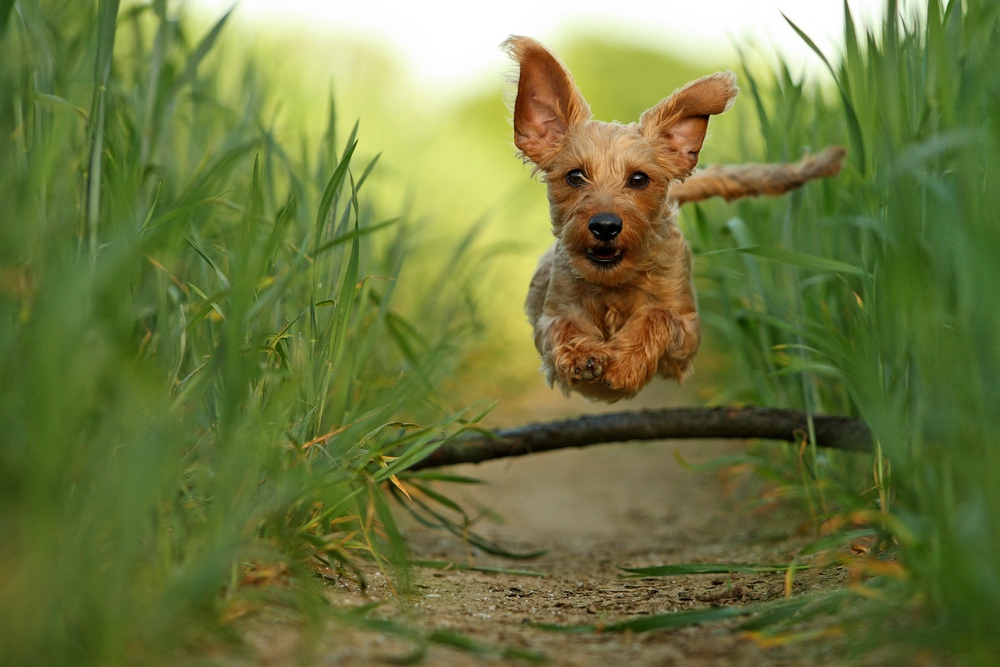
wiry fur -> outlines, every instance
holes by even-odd
[[[843,154],[796,168],[775,169],[765,165],[700,172],[693,177],[694,187],[682,188],[696,166],[710,116],[727,111],[739,92],[732,72],[708,75],[678,90],[628,125],[595,121],[566,68],[541,43],[515,35],[502,45],[519,65],[516,97],[513,103],[513,134],[520,156],[542,173],[546,182],[555,244],[545,253],[532,280],[525,306],[549,383],[594,399],[612,402],[634,395],[657,374],[681,382],[689,376],[700,341],[700,325],[691,280],[691,252],[676,223],[677,199],[695,200],[716,194],[744,195],[782,192],[830,171],[833,161],[837,170]],[[621,231],[610,241],[600,241],[588,226],[597,214],[612,214],[621,219]],[[566,177],[576,169],[585,174],[585,183],[572,184]],[[629,178],[638,173],[648,176],[648,184],[634,188]]]
[[[687,180],[673,184],[668,195],[679,204],[704,200],[716,196],[721,196],[728,201],[749,196],[765,195],[780,195],[799,187],[811,180],[836,175],[840,170],[847,151],[841,146],[831,146],[814,156],[808,155],[796,163],[729,165],[715,165],[703,170],[696,170]]]

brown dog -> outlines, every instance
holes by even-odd
[[[638,125],[592,121],[590,110],[564,66],[539,42],[515,35],[503,44],[520,68],[513,114],[514,142],[523,158],[533,163],[546,181],[555,243],[541,259],[527,296],[526,309],[549,384],[609,403],[635,394],[657,374],[682,382],[690,373],[700,342],[700,325],[692,287],[690,250],[676,223],[677,203],[720,194],[729,198],[787,191],[812,178],[839,170],[842,148],[794,165],[757,165],[707,171],[683,185],[696,166],[710,116],[728,110],[738,93],[734,73],[717,73],[692,82],[641,115]]]

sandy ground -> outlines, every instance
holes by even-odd
[[[337,604],[359,604],[373,600],[390,600],[382,612],[423,629],[455,631],[487,644],[534,650],[556,665],[840,665],[837,642],[802,642],[767,648],[733,629],[737,621],[640,634],[622,633],[562,634],[536,628],[535,624],[598,624],[672,611],[768,600],[784,595],[782,574],[706,575],[656,579],[622,579],[617,566],[644,566],[689,562],[781,562],[809,538],[795,534],[795,522],[786,517],[750,515],[737,510],[715,475],[684,470],[675,459],[675,449],[687,460],[700,461],[741,449],[739,443],[701,442],[603,445],[457,467],[452,472],[479,478],[487,484],[450,491],[469,508],[488,508],[503,517],[503,522],[482,522],[475,527],[481,534],[515,550],[549,549],[546,555],[526,562],[491,557],[440,531],[425,528],[400,511],[398,517],[416,558],[541,571],[546,577],[417,568],[413,595],[406,601],[392,598],[384,579],[374,572],[368,589],[362,593],[350,581],[331,585],[331,596]],[[628,405],[600,406],[543,389],[516,403],[500,405],[491,417],[493,427],[602,411],[691,404],[675,385],[652,386]],[[412,649],[406,643],[376,632],[341,632],[305,657],[298,653],[298,663],[362,665],[398,660]],[[486,657],[442,646],[431,646],[423,665],[524,664],[512,658]],[[845,577],[843,570],[831,569],[798,576],[793,593],[837,586]],[[250,634],[261,664],[284,664],[289,656],[287,643]]]

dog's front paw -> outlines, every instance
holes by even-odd
[[[682,349],[678,350],[668,350],[659,361],[658,368],[658,372],[662,377],[675,380],[682,384],[691,374],[693,367],[693,362],[697,349]]]
[[[657,364],[655,360],[650,360],[640,352],[617,351],[609,360],[603,376],[603,382],[606,387],[613,390],[629,394],[634,394],[644,387],[652,378],[657,370]]]
[[[659,362],[659,373],[664,377],[674,379],[682,383],[691,373],[694,358],[700,346],[700,322],[696,312],[687,315],[675,317],[672,321],[672,328],[673,334],[671,344],[664,353]]]
[[[603,377],[607,364],[607,356],[595,346],[574,346],[566,345],[559,348],[553,353],[553,363],[560,378],[566,386],[584,382],[591,382],[596,381]]]

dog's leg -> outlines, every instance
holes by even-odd
[[[680,384],[690,376],[693,366],[693,360],[699,348],[701,339],[700,320],[696,311],[684,315],[674,314],[671,321],[674,326],[673,333],[670,344],[659,360],[657,371],[662,377],[675,379]]]
[[[537,333],[539,326],[539,321],[542,316],[545,298],[551,281],[552,266],[555,247],[553,246],[543,254],[530,284],[524,307],[530,323]],[[535,346],[538,347],[538,341]]]
[[[838,146],[830,146],[816,156],[808,156],[795,163],[731,165],[714,165],[706,169],[696,171],[685,181],[671,186],[668,195],[680,204],[704,200],[714,196],[721,196],[728,201],[749,196],[766,195],[776,196],[797,188],[811,180],[836,175],[840,170],[847,150]]]
[[[611,353],[604,375],[604,384],[614,390],[630,393],[635,393],[651,380],[656,373],[682,381],[690,372],[692,361],[700,344],[700,324],[697,312],[679,313],[652,307],[633,314],[622,329],[609,340]]]
[[[608,362],[608,348],[597,327],[577,318],[543,315],[536,326],[536,346],[542,357],[550,384],[558,383],[566,390],[582,382],[595,382],[602,378]]]
[[[546,298],[551,299],[550,305],[562,301],[550,295],[550,290],[556,246],[552,246],[542,257],[531,283],[525,305],[525,311],[534,330],[535,345],[543,361],[543,369],[550,385],[558,384],[566,391],[581,383],[594,382],[601,378],[607,361],[607,350],[602,332],[583,312],[575,308],[556,307],[546,310]]]

